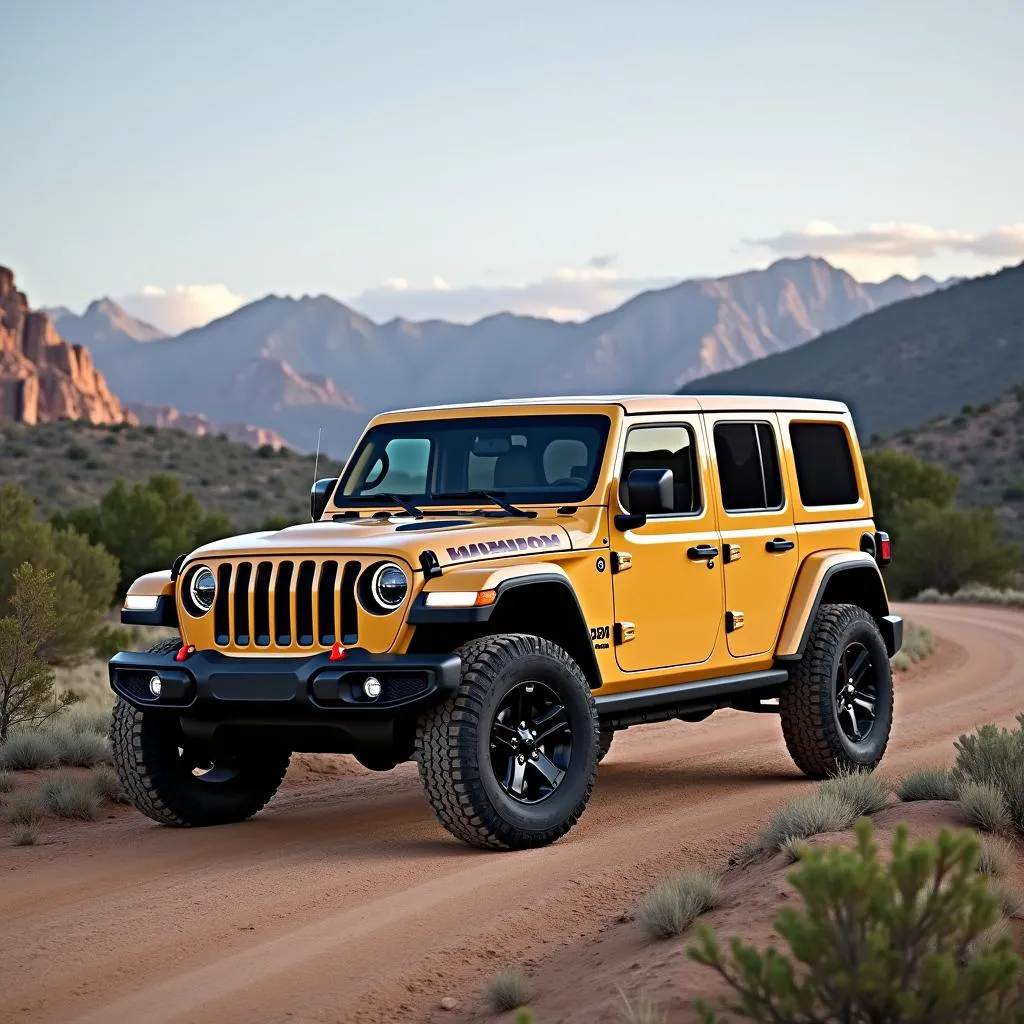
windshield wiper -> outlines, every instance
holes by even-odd
[[[430,495],[433,499],[443,501],[488,500],[500,507],[507,515],[520,518],[536,518],[536,511],[520,509],[504,499],[504,492],[496,491],[467,491],[458,493],[446,493]]]
[[[344,500],[348,502],[371,503],[383,505],[391,504],[399,506],[410,516],[421,520],[424,516],[422,511],[413,503],[402,496],[395,494],[371,494],[369,495],[362,495],[346,496]]]

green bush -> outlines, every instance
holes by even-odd
[[[118,573],[117,562],[107,551],[74,531],[58,528],[36,519],[34,506],[21,489],[13,485],[0,486],[0,617],[4,614],[14,596],[16,570],[25,563],[52,574],[53,605],[59,612],[54,630],[41,653],[47,662],[53,664],[73,663],[89,652],[104,617],[113,602]]]
[[[956,742],[957,757],[954,772],[960,785],[962,803],[964,787],[969,782],[990,787],[1001,795],[1009,825],[1019,836],[1024,836],[1024,712],[1017,717],[1018,726],[1017,730],[1009,730],[990,725],[984,725],[972,734],[961,736]]]
[[[857,848],[802,851],[800,867],[789,876],[803,906],[782,909],[775,926],[789,953],[770,946],[762,951],[735,938],[725,951],[711,930],[700,926],[700,938],[689,954],[724,977],[736,999],[724,1007],[739,1019],[794,1024],[817,1022],[923,1024],[942,1021],[960,1024],[1024,1023],[1024,961],[1014,953],[1009,937],[991,934],[1000,920],[999,900],[976,869],[979,843],[973,835],[942,831],[936,841],[909,846],[906,827],[898,827],[889,864],[880,862],[869,819],[857,822]],[[722,1019],[703,1001],[697,1007],[705,1023]]]
[[[637,908],[636,919],[647,934],[654,939],[665,939],[677,936],[687,929],[698,916],[718,906],[724,893],[721,876],[708,868],[700,866],[669,877],[663,880],[642,899]]]
[[[231,521],[222,513],[205,513],[194,494],[184,490],[176,477],[156,473],[145,483],[138,483],[130,488],[119,478],[97,505],[73,509],[65,515],[55,514],[51,522],[58,526],[72,528],[113,554],[120,564],[119,592],[123,593],[136,578],[146,573],[169,568],[177,555],[193,550],[197,546],[233,533]]]
[[[956,784],[950,771],[942,767],[935,766],[919,769],[902,778],[896,788],[896,796],[903,802],[928,801],[956,801],[958,797]]]

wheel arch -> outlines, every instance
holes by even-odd
[[[558,566],[533,566],[526,572],[502,574],[500,578],[474,573],[459,580],[456,573],[446,581],[446,589],[494,589],[498,598],[489,606],[453,609],[429,608],[424,597],[433,590],[428,588],[416,598],[408,621],[416,627],[410,649],[421,652],[452,649],[467,640],[490,634],[518,632],[539,636],[561,646],[580,667],[592,689],[601,688],[602,680],[590,633],[576,592],[567,576]]]
[[[802,657],[818,610],[824,603],[848,603],[861,607],[873,617],[882,632],[890,657],[898,650],[902,639],[902,620],[890,614],[889,603],[881,573],[874,559],[865,552],[842,551],[818,553],[809,557],[799,571],[783,625],[776,653],[777,660],[782,662],[797,661]]]

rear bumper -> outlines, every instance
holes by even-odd
[[[140,709],[165,709],[185,716],[225,722],[244,719],[300,717],[304,720],[324,722],[397,717],[441,701],[458,686],[461,664],[458,655],[376,655],[350,648],[343,660],[331,661],[327,651],[307,657],[230,657],[215,651],[196,651],[179,663],[173,654],[119,652],[108,662],[111,687],[120,698]],[[371,675],[381,683],[381,694],[374,700],[363,694],[363,682]],[[149,682],[156,675],[161,681],[161,693],[158,698],[150,692]]]

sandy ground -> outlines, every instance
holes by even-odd
[[[787,759],[776,718],[723,712],[700,724],[666,723],[621,733],[601,770],[594,797],[579,826],[548,849],[512,854],[481,853],[458,844],[436,823],[421,792],[413,764],[376,776],[343,759],[305,758],[267,811],[243,825],[192,831],[161,828],[127,809],[97,823],[47,827],[52,843],[31,849],[0,845],[0,1021],[161,1022],[436,1021],[482,1016],[481,987],[499,967],[514,964],[536,976],[539,1007],[559,992],[635,992],[629,965],[649,957],[632,926],[619,920],[659,876],[693,862],[721,861],[767,819],[773,807],[810,787]],[[1009,724],[1024,704],[1024,615],[1010,610],[916,606],[908,611],[940,638],[936,656],[898,679],[896,721],[884,769],[890,776],[924,763],[951,761],[953,738],[988,720]],[[588,1020],[617,1019],[611,995],[589,1004]],[[634,942],[635,954],[600,957],[603,942]],[[444,995],[460,1001],[455,1015],[438,1009]]]

